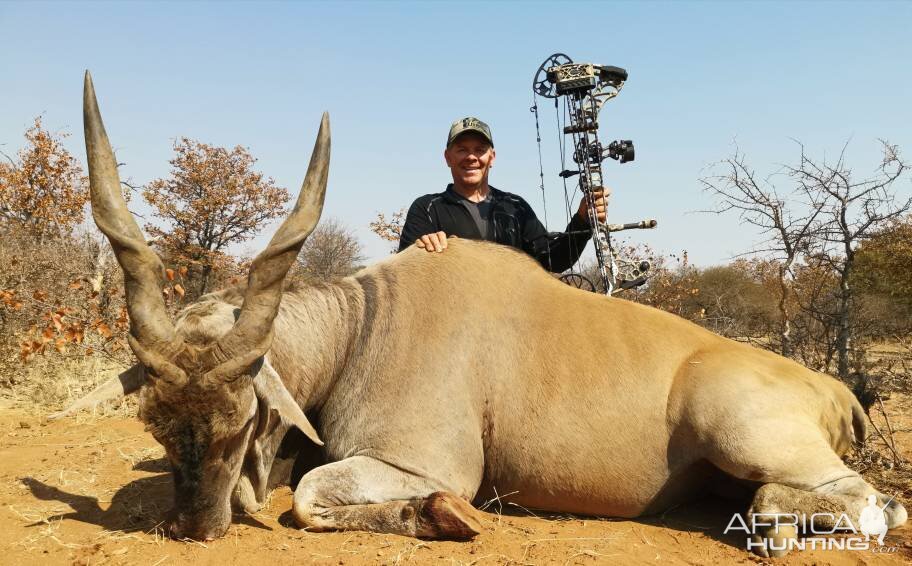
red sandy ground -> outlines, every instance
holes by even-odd
[[[277,490],[264,510],[254,516],[236,516],[226,538],[204,544],[163,539],[159,525],[172,497],[171,478],[162,450],[137,420],[80,416],[51,424],[20,410],[4,409],[0,416],[0,564],[185,564],[226,566],[236,564],[399,564],[633,564],[661,562],[671,564],[912,564],[912,526],[895,530],[886,538],[892,554],[840,551],[807,551],[793,553],[783,560],[764,561],[743,550],[743,536],[722,535],[732,513],[743,510],[743,505],[714,498],[642,520],[609,520],[564,516],[536,517],[518,508],[490,508],[483,516],[484,533],[471,542],[437,542],[360,532],[310,533],[295,530],[290,519],[291,493],[287,487]],[[907,456],[912,445],[912,418],[899,412],[897,442]]]

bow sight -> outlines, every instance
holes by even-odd
[[[618,94],[628,77],[627,71],[618,67],[574,62],[566,55],[558,53],[550,56],[541,64],[533,79],[533,92],[539,96],[555,99],[555,109],[559,98],[563,98],[565,105],[563,134],[573,136],[573,160],[579,167],[578,171],[563,169],[558,175],[564,179],[566,193],[566,179],[578,175],[580,188],[589,205],[589,219],[593,234],[597,262],[606,293],[610,295],[617,289],[628,289],[644,284],[650,267],[649,261],[636,261],[621,257],[613,250],[610,232],[638,228],[654,228],[657,223],[653,220],[621,224],[607,224],[598,221],[593,192],[603,186],[601,164],[607,157],[623,163],[633,161],[635,156],[634,146],[632,140],[616,140],[603,147],[598,138],[598,116],[604,104]],[[595,286],[580,274],[568,274],[561,279],[578,286],[584,280],[593,291]],[[538,106],[536,102],[531,109],[535,114],[540,154],[541,139],[538,119]],[[541,170],[542,190],[544,195],[544,174]]]

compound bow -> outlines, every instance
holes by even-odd
[[[617,290],[634,288],[645,283],[651,264],[647,261],[638,261],[620,256],[613,246],[610,234],[621,230],[656,228],[657,222],[653,219],[623,224],[609,224],[598,221],[593,191],[603,186],[601,163],[608,157],[623,163],[635,160],[632,140],[616,140],[604,148],[598,139],[598,116],[604,104],[618,94],[629,76],[625,69],[617,67],[574,62],[566,55],[559,53],[550,56],[541,64],[533,80],[533,105],[530,109],[535,115],[540,166],[541,186],[544,200],[544,175],[541,163],[541,142],[537,96],[554,99],[556,112],[561,96],[565,101],[565,123],[563,134],[572,136],[574,160],[579,170],[563,170],[558,174],[564,181],[566,199],[566,179],[579,175],[579,188],[588,203],[589,222],[591,226],[599,272],[606,294],[610,295]],[[580,287],[587,285],[594,291],[595,286],[581,274],[570,273],[561,277],[566,283]]]

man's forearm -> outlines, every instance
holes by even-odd
[[[564,232],[556,235],[549,239],[548,252],[550,256],[551,265],[550,270],[555,273],[559,273],[571,268],[576,263],[583,252],[588,241],[591,237],[591,230],[586,220],[574,215]]]

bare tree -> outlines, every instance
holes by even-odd
[[[910,168],[900,157],[898,147],[881,140],[883,158],[872,177],[859,180],[854,178],[853,172],[845,163],[846,144],[835,163],[830,164],[825,160],[815,160],[807,156],[802,144],[799,166],[787,167],[787,172],[798,184],[804,194],[824,206],[813,230],[815,235],[811,252],[815,260],[829,267],[838,276],[839,286],[833,316],[836,328],[834,348],[837,359],[837,374],[846,378],[850,371],[850,351],[853,346],[853,319],[855,291],[851,283],[858,245],[912,209],[912,197],[898,198],[891,186]]]
[[[736,148],[733,156],[716,163],[714,168],[719,173],[699,179],[706,191],[713,193],[718,199],[718,206],[710,211],[717,214],[736,212],[742,221],[759,229],[765,239],[754,249],[747,253],[764,255],[777,261],[779,290],[778,298],[780,351],[785,357],[792,354],[791,326],[792,322],[792,268],[802,251],[808,247],[811,231],[823,206],[815,192],[801,191],[799,195],[808,197],[804,203],[799,200],[795,189],[789,191],[791,200],[781,197],[772,180],[775,174],[759,180],[754,170],[747,164],[745,156]]]
[[[314,231],[307,239],[299,255],[298,260],[302,272],[305,277],[315,280],[328,280],[349,275],[358,269],[363,260],[361,244],[351,230],[335,219],[329,219],[320,223]]]

